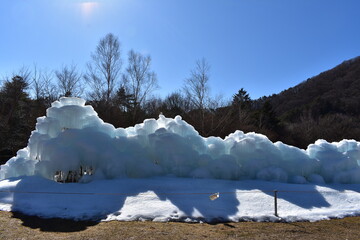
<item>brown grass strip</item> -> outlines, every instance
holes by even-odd
[[[359,239],[360,233],[360,217],[352,217],[314,222],[277,223],[263,222],[250,222],[228,223],[211,224],[203,223],[190,223],[168,222],[164,223],[154,222],[123,222],[115,221],[107,222],[75,221],[60,219],[45,219],[32,216],[28,216],[18,213],[0,211],[0,239],[70,239],[74,240],[79,239],[157,239],[155,240],[169,239],[173,240],[180,239],[286,239],[355,239]]]

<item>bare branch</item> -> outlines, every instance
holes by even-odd
[[[84,76],[85,81],[87,82],[92,90],[89,95],[92,100],[98,101],[103,100],[109,103],[111,98],[113,98],[115,92],[115,88],[119,80],[122,61],[120,55],[120,43],[117,37],[110,33],[103,37],[99,42],[94,53],[91,54],[92,61],[87,64],[87,72]]]
[[[55,73],[57,80],[58,88],[61,93],[59,93],[63,96],[81,96],[83,89],[81,80],[81,76],[82,75],[77,72],[76,65],[73,65],[69,66],[63,66],[60,71],[56,71]]]
[[[151,62],[151,56],[144,56],[140,53],[136,53],[135,51],[131,50],[129,53],[128,60],[129,64],[126,70],[126,72],[123,76],[123,84],[128,88],[130,93],[133,95],[136,106],[140,106],[145,103],[147,96],[153,91],[158,88],[157,79],[156,73],[150,70]]]

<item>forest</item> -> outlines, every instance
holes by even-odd
[[[251,99],[248,92],[243,88],[235,89],[232,98],[227,101],[217,98],[212,98],[209,91],[210,71],[210,64],[203,58],[196,61],[194,67],[184,79],[183,88],[168,94],[165,98],[156,97],[153,92],[159,88],[156,74],[151,68],[151,56],[130,50],[127,55],[127,66],[123,66],[122,54],[118,37],[110,33],[101,38],[83,72],[74,64],[64,65],[59,69],[48,71],[35,66],[24,66],[0,82],[0,154],[2,163],[26,145],[31,132],[35,127],[37,117],[44,116],[51,103],[63,96],[84,97],[104,121],[123,128],[137,124],[148,118],[157,118],[160,113],[168,117],[179,115],[196,129],[200,135],[225,137],[236,130],[261,133],[273,141],[277,141],[303,148],[319,139],[324,139],[331,142],[346,139],[360,140],[360,107],[360,57],[346,61],[332,69],[306,80],[298,85],[271,96],[265,96],[258,99]]]

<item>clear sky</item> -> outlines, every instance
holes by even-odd
[[[85,65],[100,39],[110,32],[118,36],[122,46],[122,56],[125,60],[130,49],[151,55],[153,62],[152,69],[157,73],[160,87],[156,94],[162,97],[182,87],[184,79],[187,78],[197,59],[204,57],[211,64],[210,85],[213,94],[221,94],[229,98],[241,88],[245,88],[253,99],[266,95],[277,93],[335,66],[343,61],[360,55],[360,0],[87,0],[0,0],[0,76],[7,76],[24,65],[30,67],[35,63],[39,68],[58,69],[64,64],[76,63],[79,69],[85,69]]]

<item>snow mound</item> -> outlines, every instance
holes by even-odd
[[[27,147],[18,151],[16,155],[0,168],[0,179],[23,176],[39,176],[49,179],[60,181],[74,181],[87,182],[97,179],[130,178],[145,178],[160,176],[237,180],[252,179],[281,182],[296,183],[360,183],[360,143],[354,140],[343,140],[339,142],[329,143],[324,140],[319,140],[304,150],[279,142],[273,143],[264,135],[239,131],[231,134],[224,139],[213,137],[204,138],[190,125],[179,116],[173,119],[160,115],[158,119],[147,119],[143,123],[127,128],[116,128],[112,125],[102,121],[92,107],[85,104],[85,100],[77,98],[62,98],[47,109],[46,117],[41,117],[37,119],[36,129],[32,132]]]

